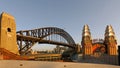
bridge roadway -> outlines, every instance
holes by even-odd
[[[42,44],[42,43],[55,44],[65,46],[72,48],[76,48],[74,46],[70,46],[68,43],[64,43],[55,41],[50,40],[46,40],[39,38],[29,36],[17,35],[17,39],[19,40],[22,39],[27,40],[36,41]]]

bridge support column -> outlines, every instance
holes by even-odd
[[[0,17],[0,48],[2,48],[15,54],[18,54],[19,55],[18,47],[16,39],[16,25],[14,17],[8,14],[3,12]]]

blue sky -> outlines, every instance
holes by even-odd
[[[120,7],[120,0],[0,0],[0,11],[1,13],[4,11],[11,14],[15,17],[17,25],[17,31],[19,30],[23,30],[30,29],[46,27],[51,26],[58,27],[64,29],[72,36],[76,43],[80,43],[81,41],[82,31],[84,24],[88,24],[90,28],[92,36],[92,38],[104,38],[104,35],[106,26],[111,24],[113,26],[116,36],[118,40],[118,44],[120,44]]]

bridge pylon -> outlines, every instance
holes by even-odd
[[[7,50],[15,54],[19,55],[18,44],[17,46],[16,35],[16,25],[14,17],[7,13],[3,12],[0,17],[0,48],[6,49]]]

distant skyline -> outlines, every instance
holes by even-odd
[[[118,46],[120,43],[120,0],[8,0],[0,0],[0,12],[2,13],[3,11],[9,13],[15,17],[17,27],[17,31],[22,30],[26,30],[38,28],[47,27],[56,27],[61,28],[68,32],[72,37],[75,41],[77,43],[81,43],[83,26],[86,24],[88,24],[91,32],[92,39],[100,38],[104,39],[104,35],[105,31],[107,25],[112,25],[113,28],[117,38]],[[48,45],[46,48],[50,48]]]

